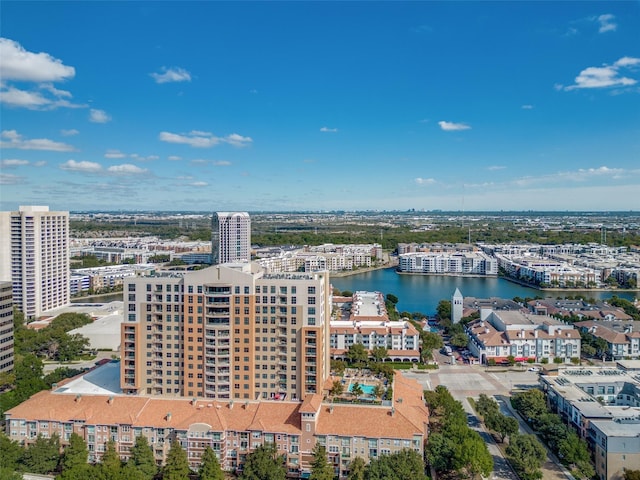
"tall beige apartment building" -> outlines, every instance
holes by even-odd
[[[244,399],[249,400],[272,399],[302,400],[307,394],[321,393],[330,370],[329,332],[330,302],[329,276],[327,272],[267,274],[257,263],[230,263],[180,275],[173,273],[124,279],[125,320],[121,328],[121,386],[124,393],[208,398],[222,400]]]
[[[0,282],[0,372],[8,372],[13,370],[14,362],[14,335],[12,286],[12,282]]]
[[[0,281],[11,281],[13,286],[13,302],[25,315],[27,319],[35,318],[45,311],[69,304],[69,212],[51,211],[45,206],[20,206],[18,211],[0,212]]]
[[[212,236],[211,263],[214,265],[233,262],[250,261],[251,257],[251,221],[248,212],[214,212],[212,218]]]

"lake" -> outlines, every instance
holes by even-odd
[[[585,292],[565,290],[561,291],[546,292],[516,284],[502,278],[494,277],[467,277],[424,275],[398,275],[393,268],[371,271],[344,277],[331,277],[331,284],[336,288],[342,291],[379,291],[385,294],[392,293],[399,298],[398,311],[420,312],[430,315],[435,314],[439,301],[445,299],[450,300],[456,288],[459,288],[463,296],[467,297],[486,298],[494,297],[510,299],[517,296],[522,297],[549,296],[553,297],[575,295],[584,295],[590,298],[601,299],[607,299],[613,296],[614,292],[604,291],[593,291]],[[633,301],[638,292],[615,292],[617,296]]]

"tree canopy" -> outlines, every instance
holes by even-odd
[[[279,455],[274,444],[268,443],[259,447],[247,456],[245,462],[243,471],[241,476],[241,480],[285,480],[286,476],[286,470],[283,456]]]

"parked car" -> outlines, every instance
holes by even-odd
[[[533,372],[539,372],[540,370],[540,368],[536,367],[530,367],[529,366],[528,371]]]

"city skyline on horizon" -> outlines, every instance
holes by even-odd
[[[260,212],[386,211],[501,212],[626,212],[640,210],[640,43],[640,4],[636,2],[503,2],[190,3],[160,2],[76,3],[3,2],[0,47],[0,210],[17,210],[18,205],[49,205],[53,211],[172,211],[217,210]]]

